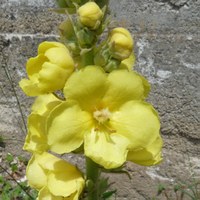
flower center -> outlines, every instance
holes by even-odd
[[[101,124],[109,120],[109,119],[111,115],[111,114],[108,108],[105,108],[101,110],[97,110],[93,112],[93,117]]]

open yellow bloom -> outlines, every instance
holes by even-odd
[[[159,152],[161,151],[161,139],[159,134],[160,124],[157,113],[151,105],[143,101],[149,91],[149,84],[143,77],[132,71],[122,70],[115,70],[108,74],[103,71],[100,67],[94,66],[89,66],[72,74],[68,80],[64,88],[64,95],[68,100],[59,104],[50,113],[47,120],[46,130],[47,140],[50,150],[59,154],[71,152],[84,144],[84,151],[86,156],[91,158],[92,160],[106,168],[116,168],[122,165],[128,159],[133,161],[142,165],[151,165],[159,162],[161,159]],[[135,152],[139,152],[141,156],[141,161],[137,156],[133,156]]]
[[[47,95],[42,95],[36,98],[31,110],[32,111],[28,118],[28,133],[26,137],[23,149],[33,153],[37,152],[38,153],[44,152],[44,151],[48,150],[47,138],[45,134],[45,128],[44,124],[46,123],[46,118],[51,110],[62,102],[61,100],[57,99],[54,95],[50,94],[45,94]]]
[[[74,166],[65,161],[54,156],[45,152],[41,154],[34,154],[29,162],[26,170],[26,174],[28,181],[29,185],[33,188],[39,190],[38,200],[61,200],[59,199],[66,200],[77,200],[82,191],[84,187],[84,180],[82,176],[80,171]]]
[[[62,44],[58,42],[46,42],[41,43],[38,48],[38,55],[35,57],[29,59],[26,65],[27,74],[29,79],[22,79],[19,84],[22,89],[26,95],[31,96],[35,96],[47,93],[53,92],[56,90],[62,89],[66,81],[71,74],[74,70],[74,63],[72,58],[67,48]]]
[[[112,56],[117,59],[122,60],[126,59],[127,58],[131,55],[133,48],[133,41],[132,37],[130,33],[127,29],[120,27],[113,29],[110,34],[109,38],[109,42],[111,50]]]
[[[97,29],[101,23],[101,20],[103,16],[103,12],[102,11],[99,7],[95,2],[87,2],[78,9],[78,13],[79,17],[81,23],[87,27],[93,30]]]

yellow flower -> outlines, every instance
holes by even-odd
[[[78,9],[78,13],[80,21],[83,25],[93,30],[97,29],[101,23],[101,20],[103,16],[103,12],[102,11],[99,7],[95,2],[87,2],[87,3],[83,5]]]
[[[44,152],[44,151],[48,150],[47,138],[45,134],[45,127],[44,125],[46,121],[46,118],[51,110],[62,102],[61,100],[57,99],[54,95],[50,94],[45,94],[47,95],[42,95],[38,97],[37,98],[32,106],[31,113],[28,118],[28,133],[25,140],[25,145],[24,143],[23,149],[33,153],[37,152],[38,153]]]
[[[103,71],[102,68],[95,66],[89,66],[77,72],[74,72],[67,82],[64,88],[64,95],[68,100],[59,104],[50,113],[47,120],[46,130],[47,140],[50,150],[60,154],[71,152],[78,148],[84,143],[84,152],[87,157],[106,168],[116,168],[122,165],[128,159],[143,165],[153,164],[161,160],[160,152],[162,145],[153,145],[162,142],[159,134],[160,124],[157,113],[151,105],[143,101],[149,91],[149,84],[145,79],[133,71],[121,70],[115,70],[108,74]],[[141,160],[133,155],[135,152],[139,152],[141,156]]]
[[[60,199],[67,200],[77,200],[82,191],[84,187],[84,180],[82,176],[80,171],[74,166],[65,161],[54,156],[46,152],[40,154],[34,154],[29,162],[26,170],[26,174],[28,181],[29,185],[33,188],[37,189],[39,192],[37,200],[51,199],[60,200]]]
[[[29,79],[22,79],[19,84],[22,89],[26,95],[31,96],[35,96],[55,91],[56,90],[62,89],[66,81],[73,71],[74,69],[74,63],[72,58],[67,48],[63,44],[56,42],[44,42],[39,45],[38,52],[37,56],[29,59],[26,65],[27,74]]]
[[[120,60],[123,60],[129,57],[131,54],[133,50],[133,41],[132,37],[130,33],[127,29],[119,27],[112,30],[109,37],[109,43],[111,52],[113,57]]]

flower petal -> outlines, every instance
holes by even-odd
[[[141,100],[145,98],[146,96],[146,90],[149,90],[149,86],[148,82],[139,75],[136,73],[132,71],[130,72],[126,70],[115,70],[110,73],[108,77],[109,84],[109,88],[105,95],[105,96],[103,100],[107,106],[108,104],[110,110],[119,108],[122,105],[126,102],[132,100]]]
[[[60,154],[70,152],[80,147],[83,142],[83,137],[85,130],[86,130],[91,127],[91,116],[86,112],[81,110],[79,106],[72,103],[67,102],[63,102],[58,106],[51,112],[47,121],[47,137],[50,148],[53,151]]]
[[[77,195],[78,193],[76,192],[70,196],[68,197],[58,196],[54,196],[56,195],[51,194],[47,187],[45,187],[41,189],[38,194],[38,198],[35,200],[78,200],[78,195]]]
[[[141,165],[148,166],[154,165],[160,163],[162,159],[161,154],[162,144],[163,144],[162,140],[160,136],[158,136],[154,142],[147,147],[143,149],[136,151],[129,151],[127,158],[127,160],[128,160]]]
[[[42,66],[43,63],[49,60],[44,56],[45,55],[39,54],[38,56],[31,58],[27,61],[26,67],[27,73],[29,78],[31,79],[35,73],[37,73],[41,70]]]
[[[22,79],[19,83],[19,85],[20,87],[27,96],[36,96],[42,94],[42,93],[38,87],[37,83],[34,82],[34,81],[26,79]]]
[[[63,43],[49,41],[45,41],[41,43],[38,48],[38,54],[41,54],[46,52],[46,50],[50,49],[48,48],[58,47],[62,48],[66,48],[65,45],[61,44]]]
[[[155,139],[159,136],[160,124],[158,116],[156,112],[153,107],[149,104],[144,102],[136,101],[130,101],[123,105],[118,111],[114,112],[110,119],[110,123],[112,127],[116,130],[118,134],[122,135],[128,139],[130,140],[129,150],[136,150],[147,147],[155,141]]]
[[[71,69],[71,73],[73,71],[74,67],[74,62],[72,58],[69,53],[68,49],[65,47],[66,48],[53,47],[55,48],[51,48],[46,51],[44,55],[47,57],[52,64],[55,64],[64,69]]]
[[[79,71],[72,74],[68,80],[64,88],[64,93],[65,97],[74,100],[78,101],[79,104],[81,108],[85,110],[89,110],[94,109],[94,107],[98,106],[101,100],[104,95],[107,88],[107,76],[105,72],[99,67],[95,66],[88,66],[83,69]]]
[[[81,188],[82,191],[84,184],[84,179],[81,177],[79,172],[74,170],[74,171],[64,168],[63,171],[58,172],[54,173],[55,172],[50,172],[48,175],[48,188],[51,193],[56,196],[62,196],[66,197],[70,196],[78,190],[78,188]]]
[[[43,115],[51,110],[56,106],[62,102],[61,100],[55,97],[55,95],[51,94],[44,94],[46,95],[41,95],[38,97],[36,99],[31,108],[33,114],[34,113],[39,114],[39,115]]]
[[[64,160],[61,159],[49,153],[45,152],[41,153],[43,154],[39,154],[35,155],[37,156],[37,161],[42,168],[49,171],[57,171],[59,172],[63,170],[63,169],[74,170],[75,170],[75,167],[69,163]]]
[[[42,65],[42,69],[40,70],[38,80],[39,80],[38,87],[39,87],[41,91],[46,92],[50,92],[61,89],[63,88],[67,79],[70,75],[72,71],[69,71],[62,68],[55,64],[53,64],[49,62],[46,62]]]
[[[66,200],[61,196],[55,196],[49,192],[48,188],[46,187],[43,188],[39,191],[37,200]]]
[[[40,153],[47,150],[48,148],[46,135],[44,134],[45,132],[44,128],[45,118],[39,115],[35,114],[30,114],[28,118],[28,135],[26,136],[25,143],[23,147],[23,149],[29,151],[33,153],[36,152]]]
[[[117,134],[114,134],[108,135],[108,133],[102,132],[98,132],[92,131],[92,132],[85,135],[84,147],[85,151],[85,155],[90,158],[95,162],[101,165],[105,168],[108,169],[120,167],[126,160],[127,152],[127,148],[129,144],[129,141],[124,137]]]
[[[47,178],[45,170],[43,170],[41,166],[39,164],[37,160],[37,156],[33,155],[29,162],[27,167],[26,170],[26,176],[28,180],[29,185],[34,188],[38,190],[39,190],[44,187],[47,183]]]

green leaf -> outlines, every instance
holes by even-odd
[[[182,186],[180,185],[175,185],[174,188],[174,192],[176,192],[180,190],[182,190]]]
[[[161,184],[158,186],[158,190],[157,195],[159,195],[167,188],[163,185]]]
[[[12,172],[16,172],[18,169],[18,165],[16,164],[12,164],[11,167]]]
[[[12,156],[9,152],[6,157],[6,161],[10,163],[11,162],[14,160],[13,155]]]

